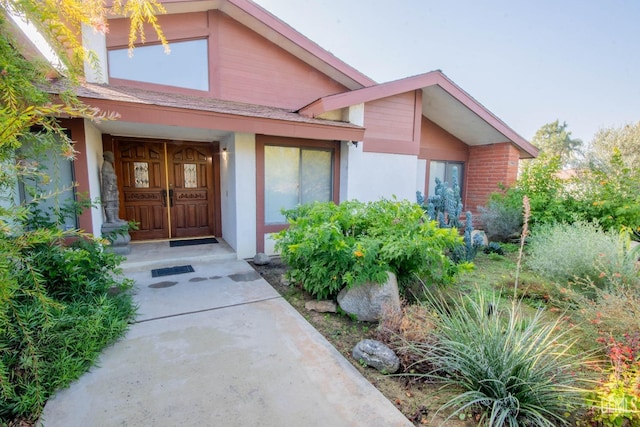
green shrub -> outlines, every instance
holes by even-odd
[[[612,232],[603,232],[597,225],[583,222],[577,222],[573,224],[558,224],[541,226],[535,229],[530,241],[528,265],[532,270],[549,279],[559,283],[583,279],[587,279],[600,286],[606,284],[608,276],[618,275],[626,280],[634,281],[637,276],[636,262],[633,255],[630,251],[630,243],[628,235]]]
[[[132,285],[129,281],[114,279],[121,258],[104,250],[101,242],[74,232],[63,232],[52,229],[38,229],[15,236],[0,233],[0,425],[17,417],[33,420],[38,417],[46,401],[57,389],[66,387],[93,364],[103,348],[121,336],[126,330],[135,310],[129,293],[124,291]],[[62,243],[69,238],[79,239],[69,247]]]
[[[614,229],[618,231],[625,229],[632,231],[636,240],[640,240],[640,170],[636,168],[625,167],[621,153],[615,149],[607,164],[600,165],[593,165],[587,170],[581,174],[575,184],[579,189],[580,195],[574,209],[580,217],[588,221],[598,221],[606,229]]]
[[[539,309],[531,318],[523,315],[521,306],[514,304],[502,309],[499,297],[488,300],[478,293],[475,297],[459,295],[448,301],[428,295],[427,301],[434,313],[433,321],[435,326],[433,340],[417,342],[409,342],[405,345],[421,356],[420,361],[431,365],[432,371],[417,375],[439,382],[446,388],[451,388],[459,393],[440,408],[438,412],[454,409],[448,419],[470,410],[480,412],[480,425],[497,426],[519,426],[523,425],[548,426],[567,424],[566,413],[571,411],[582,403],[582,396],[576,386],[576,371],[584,359],[571,354],[571,344],[566,338],[566,332],[560,332],[560,319],[548,321],[544,312]]]
[[[330,203],[317,203],[303,206],[284,212],[290,227],[276,235],[276,249],[290,268],[288,273],[291,280],[301,283],[307,291],[318,298],[334,297],[343,287],[369,282],[383,283],[387,278],[387,271],[395,272],[400,283],[416,273],[430,283],[451,283],[456,273],[469,267],[468,263],[455,264],[447,255],[456,245],[460,245],[462,240],[455,229],[439,229],[435,222],[426,219],[423,211],[418,205],[406,201],[382,200],[376,202],[364,203],[357,201],[347,201],[337,205]]]
[[[480,219],[488,239],[492,241],[506,242],[518,238],[522,227],[522,208],[521,204],[510,203],[503,193],[494,193],[491,197],[486,207],[479,207]]]

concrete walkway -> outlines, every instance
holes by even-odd
[[[105,350],[96,367],[47,403],[41,420],[45,427],[107,426],[412,426],[410,422],[280,296],[245,262],[232,259],[228,255],[197,257],[193,252],[204,248],[171,248],[171,255],[136,256],[134,252],[126,265],[125,274],[136,281],[136,300],[140,307],[136,322],[124,338]],[[149,269],[191,264],[195,272],[152,278]],[[152,249],[137,252],[155,253]]]

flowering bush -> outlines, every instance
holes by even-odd
[[[276,235],[276,249],[290,268],[288,273],[291,280],[301,283],[308,292],[319,298],[333,297],[344,287],[369,282],[383,283],[387,278],[387,271],[395,272],[401,285],[406,278],[416,274],[429,283],[451,283],[456,273],[469,267],[468,263],[455,264],[446,254],[463,241],[455,229],[442,229],[433,221],[429,221],[418,205],[407,201],[381,200],[376,202],[347,201],[337,205],[330,202],[304,205],[285,212],[290,227]]]
[[[605,378],[590,397],[589,403],[593,406],[592,413],[593,420],[599,422],[605,426],[625,426],[640,425],[640,334],[625,334],[621,340],[617,340],[612,337],[600,338],[599,342],[606,345],[609,362],[609,366],[605,371]]]

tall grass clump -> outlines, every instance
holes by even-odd
[[[421,356],[419,363],[429,363],[432,367],[431,371],[418,375],[442,383],[444,388],[450,388],[459,393],[440,408],[437,412],[453,410],[447,419],[470,410],[479,413],[481,425],[496,426],[554,426],[567,423],[567,414],[583,403],[581,392],[577,386],[575,373],[584,361],[583,357],[572,354],[572,342],[567,338],[559,319],[547,320],[546,314],[541,309],[531,316],[524,315],[521,305],[517,303],[503,307],[499,295],[489,300],[478,293],[475,297],[461,295],[447,300],[428,294],[425,303],[429,305],[434,314],[433,340],[407,343],[411,351]]]
[[[630,249],[630,240],[628,235],[615,232],[604,232],[598,225],[591,223],[578,222],[571,224],[564,223],[540,226],[536,228],[530,239],[528,267],[550,280],[560,283],[572,281],[589,280],[598,285],[602,286],[608,281],[607,276],[616,275],[630,281],[636,280],[638,274],[635,255]]]

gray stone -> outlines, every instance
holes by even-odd
[[[131,251],[129,244],[131,237],[128,231],[128,225],[125,221],[118,223],[104,223],[101,227],[102,236],[111,242],[105,249],[109,251],[121,255],[128,255]]]
[[[271,263],[271,258],[267,255],[264,253],[258,253],[254,256],[253,263],[256,265],[266,265]]]
[[[388,280],[384,284],[372,283],[366,283],[342,289],[337,298],[338,303],[342,310],[351,315],[354,315],[359,321],[377,321],[381,319],[385,311],[400,311],[401,309],[397,280],[395,274],[388,272]]]
[[[388,346],[377,340],[365,339],[356,344],[352,351],[353,358],[365,365],[373,367],[379,371],[390,374],[395,373],[399,370],[400,364],[399,358],[397,356]]]
[[[305,303],[305,308],[310,311],[314,311],[322,313],[330,312],[331,313],[337,313],[337,305],[334,301],[328,300],[312,300]]]

